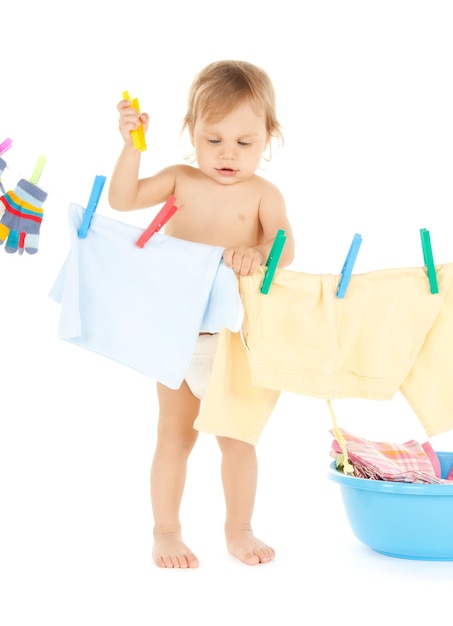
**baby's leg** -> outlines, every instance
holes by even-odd
[[[158,438],[151,470],[151,495],[154,520],[154,539],[153,558],[158,567],[179,568],[198,567],[198,560],[189,548],[182,541],[179,511],[185,483],[188,458],[197,438],[197,432],[193,427],[193,423],[199,411],[200,402],[191,392],[184,381],[179,390],[173,390],[161,384],[157,384],[159,407]]]
[[[222,453],[222,476],[226,505],[226,516],[225,531],[228,550],[240,560],[249,565],[254,565],[267,562],[274,558],[275,554],[273,549],[254,536],[251,526],[251,522],[254,506],[257,482],[257,465],[256,452],[254,446],[244,442],[229,438],[217,437]]]

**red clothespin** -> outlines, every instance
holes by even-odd
[[[137,247],[143,248],[146,242],[150,239],[152,235],[159,231],[169,220],[176,212],[179,208],[175,205],[176,197],[174,196],[170,196],[163,207],[151,223],[142,234],[136,242]]]

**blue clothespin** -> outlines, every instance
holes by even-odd
[[[287,238],[283,229],[279,229],[274,240],[273,244],[266,263],[267,268],[260,291],[263,294],[268,294],[270,286],[279,262],[280,257]]]
[[[82,222],[78,232],[78,238],[86,238],[92,219],[93,215],[96,210],[106,179],[106,177],[96,175],[88,203],[83,215]]]
[[[339,284],[336,295],[339,298],[344,298],[346,290],[350,281],[351,276],[353,267],[355,263],[360,246],[362,242],[362,236],[356,233],[351,244],[347,255],[341,272],[341,276]]]
[[[427,270],[431,294],[435,294],[439,293],[438,286],[435,265],[434,263],[431,244],[430,239],[430,235],[428,230],[423,228],[424,229],[420,229],[420,233],[423,252],[424,264]]]

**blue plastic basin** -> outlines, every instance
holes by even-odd
[[[339,484],[346,513],[353,532],[357,539],[378,553],[394,557],[419,560],[448,561],[453,560],[453,484],[430,484],[406,483],[365,479],[348,476],[336,470],[334,461],[329,468],[328,478]],[[453,452],[436,452],[440,462],[442,478],[446,478],[453,464]]]

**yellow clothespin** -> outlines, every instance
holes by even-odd
[[[146,150],[146,144],[144,132],[142,124],[138,128],[138,129],[131,131],[131,134],[134,146],[136,149],[142,152]],[[131,99],[128,91],[123,91],[123,99],[131,101],[131,105],[140,115],[140,109],[139,105],[138,98]]]

